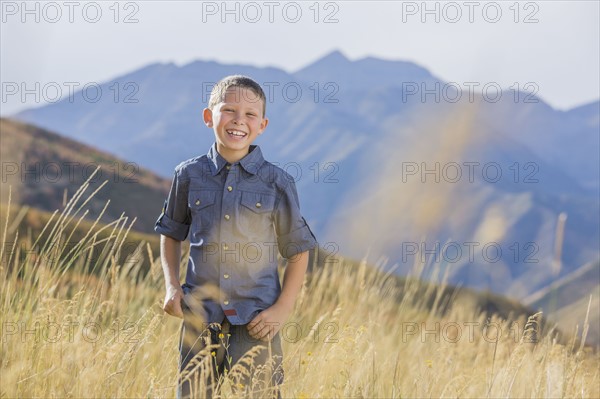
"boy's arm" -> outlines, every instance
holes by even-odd
[[[270,340],[280,330],[287,319],[293,311],[295,302],[304,282],[304,277],[307,269],[309,256],[307,250],[288,259],[288,263],[285,269],[281,293],[276,302],[270,307],[259,313],[247,326],[249,332],[252,337],[266,341]]]
[[[179,280],[179,273],[181,254],[181,242],[167,236],[161,234],[160,246],[161,250],[161,259],[162,267],[165,279],[166,293],[163,309],[167,314],[177,317],[183,318],[183,314],[181,306],[181,302],[183,298],[183,292]]]

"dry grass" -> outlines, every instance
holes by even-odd
[[[556,344],[551,334],[540,335],[535,317],[513,323],[495,318],[489,320],[468,304],[458,303],[442,316],[436,309],[442,300],[435,288],[425,295],[436,298],[433,308],[426,306],[424,297],[415,295],[419,282],[413,278],[400,288],[390,276],[375,272],[364,263],[356,268],[330,263],[316,269],[301,294],[294,313],[283,330],[285,382],[282,388],[284,397],[309,398],[373,397],[399,398],[422,397],[482,398],[519,397],[600,398],[598,355],[577,346]],[[2,247],[0,277],[2,281],[0,322],[2,326],[1,373],[1,397],[174,397],[177,378],[177,347],[180,323],[162,313],[163,284],[159,261],[148,247],[142,247],[123,264],[117,264],[119,249],[127,234],[128,220],[123,217],[107,227],[112,229],[108,239],[99,240],[92,232],[66,254],[52,241],[68,236],[82,218],[84,185],[76,197],[47,224],[48,243],[28,243],[33,250],[24,257],[7,247]],[[234,380],[222,382],[220,391],[224,397],[236,397]],[[92,246],[103,249],[102,255],[90,269],[86,256]],[[5,235],[11,215],[3,215],[3,242],[18,240]],[[150,273],[140,273],[143,257],[153,260]]]

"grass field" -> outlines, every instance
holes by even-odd
[[[505,398],[600,398],[600,363],[598,355],[572,340],[567,346],[556,342],[551,331],[541,332],[538,327],[539,316],[509,321],[487,316],[468,303],[457,302],[443,315],[439,310],[443,301],[440,288],[431,287],[422,295],[418,279],[408,279],[401,288],[395,279],[369,268],[364,262],[356,267],[349,267],[336,257],[337,262],[329,262],[316,268],[306,283],[293,314],[283,330],[285,382],[281,389],[284,397],[309,398],[383,397],[388,398]],[[66,242],[82,216],[84,186],[61,213],[57,213],[45,226],[45,242],[31,242],[13,247],[2,245],[0,276],[2,287],[0,298],[2,333],[0,397],[43,397],[66,398],[93,397],[171,397],[175,396],[180,321],[165,315],[162,310],[164,286],[158,255],[143,244],[123,262],[117,262],[130,225],[124,217],[105,227],[111,233],[100,238],[91,225],[88,236],[81,238],[80,245],[63,248],[60,242]],[[3,243],[18,241],[19,237],[7,237],[7,227],[15,215],[2,214]],[[235,383],[224,381],[219,389],[223,397],[235,397]],[[152,264],[148,273],[142,270],[144,259]],[[416,265],[416,276],[424,265]],[[90,256],[94,247],[99,255]]]

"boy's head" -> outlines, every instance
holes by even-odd
[[[206,125],[214,131],[218,152],[230,163],[236,162],[248,154],[250,145],[265,130],[269,120],[265,118],[266,100],[263,90],[255,81],[248,77],[239,75],[232,75],[224,78],[215,85],[211,93],[208,106],[203,112],[203,118]]]
[[[236,88],[237,89],[246,89],[249,91],[240,91],[239,94],[244,95],[245,99],[251,102],[262,103],[262,116],[264,117],[266,113],[266,97],[262,88],[258,83],[248,76],[240,75],[231,75],[222,79],[216,83],[211,92],[208,104],[208,108],[212,110],[214,106],[225,99],[225,96],[228,90]]]

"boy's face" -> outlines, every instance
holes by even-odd
[[[247,155],[249,147],[264,130],[269,120],[263,117],[263,101],[250,89],[238,87],[231,87],[226,92],[224,100],[214,106],[212,110],[208,108],[204,109],[203,115],[206,125],[214,130],[218,152],[229,162],[235,162]]]

